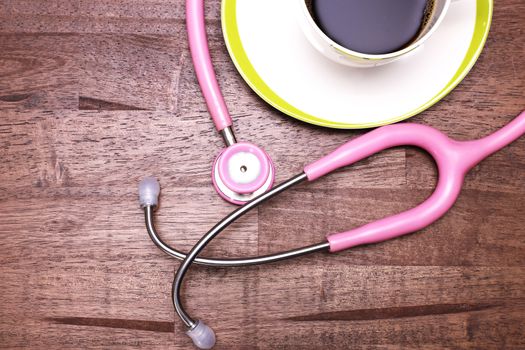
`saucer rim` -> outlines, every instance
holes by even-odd
[[[450,93],[468,74],[478,59],[485,45],[490,30],[493,13],[493,0],[476,0],[476,19],[473,34],[467,51],[461,63],[449,82],[434,96],[418,107],[402,115],[376,122],[356,124],[352,123],[336,122],[312,115],[301,110],[287,102],[272,90],[259,75],[251,63],[243,47],[237,26],[236,13],[236,6],[237,0],[223,0],[221,6],[221,20],[224,39],[229,54],[238,72],[254,92],[266,102],[278,110],[287,115],[304,122],[324,127],[339,129],[360,129],[377,127],[394,123],[413,117],[434,105]],[[357,69],[374,69],[372,68],[353,68]]]

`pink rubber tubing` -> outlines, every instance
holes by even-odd
[[[186,0],[186,20],[189,44],[193,62],[198,80],[209,111],[218,131],[232,125],[232,120],[217,82],[213,68],[209,51],[205,28],[204,7],[204,0]]]
[[[333,234],[328,236],[331,252],[337,252],[354,246],[378,242],[386,240],[419,230],[429,225],[444,215],[454,204],[460,192],[465,174],[480,161],[514,141],[525,133],[525,110],[507,125],[493,134],[478,140],[461,142],[450,139],[444,134],[430,127],[410,123],[385,126],[370,132],[343,145],[330,154],[303,168],[310,182],[334,170],[354,163],[387,148],[404,145],[411,145],[419,147],[429,152],[437,164],[439,178],[435,191],[428,199],[414,208],[393,216],[387,217],[346,232]]]

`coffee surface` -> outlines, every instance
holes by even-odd
[[[403,48],[410,44],[417,36],[421,29],[427,7],[428,0],[312,0],[311,5],[312,14],[318,26],[331,39],[342,46],[351,50],[368,54],[383,54],[393,52]]]

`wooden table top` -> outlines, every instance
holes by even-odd
[[[160,252],[147,237],[137,199],[137,182],[146,175],[158,175],[162,185],[162,199],[156,222],[163,238],[186,250],[215,223],[234,208],[218,198],[210,183],[210,165],[223,144],[211,123],[193,71],[186,40],[183,0],[41,0],[2,0],[0,6],[0,348],[49,349],[108,348],[193,349],[180,322],[174,316],[170,298],[172,276],[179,263]],[[458,203],[439,222],[413,235],[333,255],[317,254],[282,263],[235,269],[193,267],[183,291],[189,310],[216,329],[219,349],[525,349],[525,137],[484,161],[468,175]],[[263,254],[321,241],[327,233],[342,231],[411,207],[428,197],[436,181],[435,168],[428,155],[408,147],[389,150],[309,185],[303,184],[268,202],[226,231],[207,250],[207,255],[230,256]],[[484,51],[470,74],[448,97],[411,120],[435,127],[458,139],[478,138],[503,126],[525,107],[525,2],[521,0],[496,1],[492,28]],[[339,131],[320,128],[290,119],[265,104],[248,88],[231,63],[220,33],[220,1],[207,1],[206,13],[212,53],[226,101],[235,120],[237,136],[263,146],[275,160],[278,182],[288,178],[309,162],[365,131]]]

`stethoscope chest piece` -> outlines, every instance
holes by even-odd
[[[247,202],[270,189],[274,183],[275,173],[273,164],[267,153],[256,145],[246,142],[240,142],[232,145],[223,150],[216,158],[213,166],[212,175],[212,180],[215,188],[221,197],[227,201],[236,204],[241,205]]]

